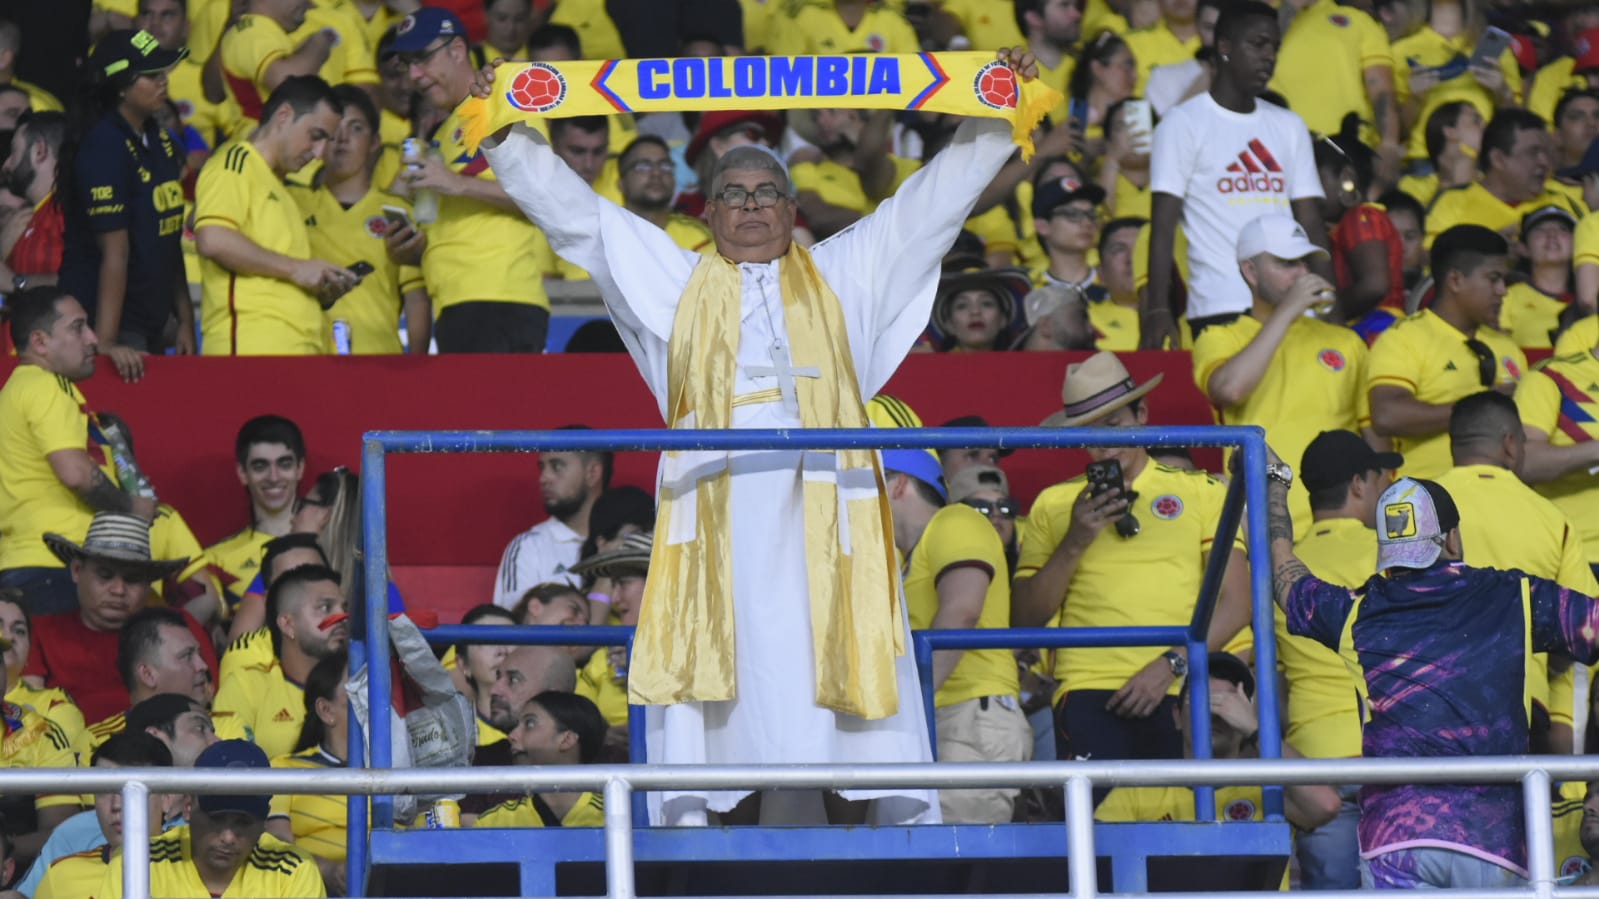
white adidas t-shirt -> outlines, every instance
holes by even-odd
[[[1236,257],[1236,239],[1245,224],[1266,213],[1288,213],[1291,200],[1323,197],[1306,124],[1297,114],[1260,100],[1253,113],[1241,114],[1220,107],[1207,91],[1172,108],[1155,130],[1151,168],[1151,191],[1179,197],[1185,202],[1181,222],[1189,244],[1188,257],[1190,276],[1187,316],[1191,319],[1248,310],[1252,303],[1250,291],[1239,272]]]

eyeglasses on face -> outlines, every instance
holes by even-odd
[[[1019,506],[1013,498],[1008,497],[1000,500],[989,500],[970,498],[960,501],[986,516],[992,517],[997,513],[1005,519],[1015,519],[1019,511]]]
[[[1465,345],[1478,360],[1478,371],[1481,387],[1490,388],[1495,384],[1498,364],[1492,349],[1479,339],[1473,338],[1465,340]]]
[[[1092,224],[1100,222],[1100,216],[1097,210],[1070,206],[1063,206],[1056,209],[1051,213],[1051,217],[1061,218],[1075,224]]]
[[[446,38],[443,42],[423,51],[411,53],[400,53],[395,55],[406,68],[413,65],[425,65],[437,54],[450,44],[451,40]]]
[[[719,201],[729,207],[742,207],[746,205],[748,199],[753,196],[758,207],[767,208],[775,206],[784,195],[775,187],[770,185],[762,185],[752,191],[739,187],[727,187],[718,196]]]

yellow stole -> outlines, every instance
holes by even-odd
[[[807,473],[803,480],[804,521],[817,705],[865,718],[887,718],[899,709],[894,658],[904,652],[898,580],[895,573],[891,518],[878,454],[868,450],[835,451],[835,478]],[[727,700],[735,697],[734,624],[730,470],[724,468],[687,488],[662,485],[646,592],[641,607],[629,677],[629,701],[638,705]],[[741,274],[736,264],[714,253],[697,263],[675,315],[668,356],[668,409],[672,427],[730,428],[741,317]],[[868,428],[840,303],[806,250],[794,244],[780,262],[781,299],[793,366],[816,366],[824,375],[795,385],[804,427]],[[667,538],[675,507],[686,499],[696,503],[697,539],[673,544]],[[877,495],[840,500],[837,472],[872,469]],[[765,535],[744,535],[745,539],[770,539]]]

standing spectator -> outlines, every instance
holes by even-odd
[[[946,506],[947,492],[939,463],[928,450],[884,450],[884,474],[893,516],[896,545],[905,560],[905,601],[913,630],[1008,628],[1010,616],[1009,570],[1004,546],[995,527],[971,506],[961,503]],[[933,687],[939,761],[1024,762],[1032,758],[1032,731],[1020,708],[1017,664],[1010,650],[936,651],[929,674]],[[1018,791],[1013,789],[940,790],[939,801],[945,822],[998,824],[1012,821]]]
[[[944,449],[937,451],[943,477],[948,480],[967,468],[979,466],[997,466],[1000,459],[1011,454],[1014,450],[1002,449],[989,445]],[[987,429],[992,426],[981,416],[967,415],[951,419],[941,424],[940,428],[960,428]],[[894,426],[907,427],[922,427],[921,422],[908,422]]]
[[[166,50],[147,32],[115,31],[102,38],[89,62],[101,114],[80,141],[67,199],[66,241],[62,287],[81,299],[93,318],[103,349],[125,379],[142,377],[144,353],[160,354],[170,346],[182,354],[195,351],[193,308],[183,263],[181,243],[184,219],[183,150],[154,119],[167,100],[167,73],[186,56],[186,49]],[[177,319],[176,337],[168,338],[168,322]]]
[[[968,37],[972,38],[974,48],[995,50],[1019,44],[1015,37],[1024,38],[1027,50],[1033,53],[1039,67],[1039,80],[1065,95],[1077,60],[1074,51],[1082,33],[1084,7],[1071,0],[1013,0],[1014,23],[1020,35],[1007,35],[1000,43],[980,42],[982,36],[971,34],[971,21],[967,23]],[[1064,99],[1049,115],[1052,121],[1063,124],[1067,119],[1068,105]],[[982,18],[1004,19],[1003,11],[982,9]],[[972,6],[992,6],[978,2]]]
[[[613,453],[600,451],[542,452],[539,458],[539,491],[548,518],[512,539],[502,555],[494,593],[494,603],[504,608],[515,606],[528,589],[542,583],[560,581],[576,584],[580,581],[570,570],[581,558],[584,541],[591,536],[590,520],[597,500],[609,489],[614,462]],[[584,425],[568,425],[562,430],[588,430]]]
[[[333,89],[344,110],[318,183],[306,188],[290,187],[290,192],[306,217],[311,253],[346,268],[365,262],[372,269],[351,290],[323,310],[324,325],[335,335],[331,353],[426,355],[431,341],[432,311],[420,269],[393,261],[384,244],[391,224],[384,209],[397,208],[410,214],[410,204],[374,185],[373,174],[383,148],[379,136],[380,123],[377,109],[366,90],[346,83]],[[403,346],[399,334],[403,316],[407,338]]]
[[[304,686],[305,720],[292,753],[271,759],[272,768],[307,770],[347,768],[349,741],[349,701],[345,685],[349,662],[347,651],[342,650],[316,662]],[[329,896],[346,895],[347,822],[348,797],[341,794],[281,794],[273,796],[266,827],[267,832],[287,843],[296,844],[315,860]]]
[[[1073,175],[1042,181],[1034,190],[1031,211],[1039,243],[1047,255],[1048,266],[1034,275],[1034,283],[1068,287],[1085,293],[1097,282],[1098,270],[1088,262],[1089,252],[1096,248],[1100,219],[1100,207],[1106,198],[1105,191],[1097,184],[1083,182]]]
[[[245,138],[221,147],[202,169],[196,189],[195,218],[196,245],[202,258],[202,352],[207,355],[312,355],[326,352],[322,309],[353,288],[360,279],[349,270],[313,256],[307,227],[281,179],[319,157],[338,129],[342,108],[331,88],[315,76],[295,77],[282,81],[263,107],[261,124]]]
[[[1249,309],[1251,292],[1238,273],[1235,256],[1236,238],[1245,223],[1272,208],[1291,212],[1317,246],[1328,245],[1317,201],[1323,196],[1306,127],[1296,114],[1257,99],[1264,92],[1277,58],[1278,28],[1276,11],[1262,3],[1246,0],[1223,10],[1216,27],[1217,72],[1209,91],[1172,109],[1156,129],[1152,166],[1153,203],[1147,290],[1141,309],[1141,347],[1155,350],[1177,340],[1172,297],[1172,267],[1176,228],[1180,220],[1189,243],[1190,284],[1187,316],[1195,340],[1211,324],[1225,324]],[[1317,275],[1331,276],[1331,265],[1317,264]]]
[[[485,58],[526,59],[528,41],[534,31],[535,21],[532,3],[527,0],[485,0],[483,5],[486,23],[485,37],[481,48]]]
[[[1399,179],[1398,188],[1412,196],[1423,206],[1429,206],[1442,192],[1469,186],[1476,180],[1478,164],[1486,121],[1473,105],[1463,100],[1439,105],[1424,122],[1425,146],[1428,171],[1424,174],[1407,174]]]
[[[1192,59],[1201,47],[1197,18],[1198,3],[1193,0],[1160,0],[1160,21],[1153,26],[1130,32],[1127,36],[1127,42],[1137,63],[1137,79],[1133,94],[1141,95],[1153,69],[1160,66],[1182,63]]]
[[[40,287],[9,295],[6,309],[12,343],[18,350],[18,364],[0,390],[0,586],[20,589],[30,609],[38,614],[72,609],[78,594],[65,567],[60,566],[39,538],[48,531],[78,537],[85,533],[95,511],[132,513],[149,522],[156,514],[156,500],[125,493],[102,469],[104,447],[95,440],[85,399],[75,384],[93,375],[97,339],[79,302],[54,287]]]
[[[1376,573],[1377,545],[1373,531],[1378,498],[1393,480],[1390,472],[1404,464],[1399,454],[1375,452],[1356,432],[1339,430],[1322,432],[1302,454],[1301,480],[1310,497],[1312,523],[1303,531],[1296,529],[1295,552],[1318,578],[1354,590]],[[1310,758],[1348,758],[1361,756],[1361,709],[1350,672],[1338,654],[1310,638],[1290,634],[1282,610],[1274,609],[1280,664],[1287,682],[1287,730],[1283,739]],[[1357,889],[1360,879],[1358,786],[1340,785],[1341,808],[1337,817],[1312,833],[1297,835],[1295,849],[1304,889]]]
[[[1399,190],[1392,190],[1382,194],[1377,203],[1383,207],[1400,240],[1402,251],[1403,284],[1407,293],[1417,287],[1426,275],[1428,262],[1424,239],[1425,210],[1414,196]],[[1374,335],[1368,338],[1368,343],[1375,339]]]
[[[886,6],[861,0],[833,0],[801,6],[786,21],[771,30],[768,50],[775,55],[870,53],[902,54],[919,52],[921,47],[914,30],[900,13]],[[596,50],[585,41],[586,48],[591,54]]]
[[[672,211],[672,203],[676,193],[675,163],[666,142],[658,137],[646,135],[636,139],[623,151],[618,159],[620,186],[624,208],[665,230],[679,246],[697,253],[713,246],[713,237],[708,227],[698,220]]]
[[[286,79],[298,76],[315,76],[322,70],[340,39],[339,33],[331,29],[316,30],[297,45],[289,37],[305,23],[312,5],[302,0],[244,0],[243,14],[223,32],[217,53],[229,92],[237,103],[244,118],[252,123],[264,122],[269,115],[265,108],[270,97]]]
[[[814,139],[821,156],[796,157],[790,175],[800,211],[813,232],[821,239],[838,232],[872,211],[879,202],[892,195],[902,181],[918,166],[912,161],[899,159],[887,152],[890,119],[880,111],[849,109],[818,109],[811,112],[814,120]]]
[[[1103,295],[1099,297],[1090,296],[1087,311],[1093,328],[1094,346],[1100,349],[1122,352],[1136,350],[1140,343],[1139,300],[1134,267],[1134,258],[1141,231],[1148,223],[1146,219],[1125,217],[1111,220],[1100,229],[1098,248],[1099,255],[1098,280]]]
[[[1599,135],[1599,91],[1584,88],[1571,90],[1562,95],[1553,113],[1559,169],[1579,165],[1588,148]]]
[[[46,111],[63,112],[63,104],[47,90],[16,77],[18,59],[23,47],[23,31],[16,23],[0,19],[0,84],[13,86],[27,93],[30,108],[35,111]]]
[[[1405,314],[1405,290],[1403,280],[1403,244],[1385,210],[1380,205],[1366,201],[1372,182],[1374,159],[1352,127],[1337,135],[1316,140],[1314,150],[1324,193],[1321,205],[1330,236],[1338,301],[1337,314],[1368,341]]]
[[[1510,393],[1527,369],[1525,356],[1512,340],[1495,330],[1504,296],[1510,249],[1502,237],[1478,225],[1459,225],[1441,234],[1429,252],[1437,295],[1431,306],[1385,330],[1373,346],[1367,377],[1372,427],[1379,437],[1391,438],[1406,460],[1405,474],[1412,477],[1437,476],[1449,468],[1447,432],[1452,403],[1488,387]]]
[[[1551,501],[1572,521],[1583,541],[1584,552],[1591,565],[1599,560],[1599,487],[1590,471],[1599,464],[1599,369],[1599,351],[1594,350],[1595,339],[1591,330],[1587,347],[1566,354],[1558,352],[1541,367],[1528,372],[1516,389],[1514,396],[1525,433],[1525,459],[1518,475]],[[1588,746],[1584,751],[1593,752],[1598,746]]]
[[[1212,649],[1220,649],[1247,623],[1248,569],[1240,538],[1231,547],[1212,547],[1226,488],[1209,474],[1176,470],[1152,461],[1143,447],[1089,448],[1089,458],[1119,463],[1122,486],[1091,492],[1081,476],[1046,489],[1037,498],[1022,529],[1022,553],[1013,587],[1012,624],[1021,627],[1179,624],[1190,620],[1207,557],[1216,550],[1229,553],[1225,577],[1209,636]],[[1179,758],[1183,750],[1173,714],[1178,689],[1187,670],[1186,648],[1179,646],[1158,653],[1153,648],[1067,649],[1055,653],[1057,754],[1060,759]],[[1133,428],[1149,422],[1143,397],[1159,384],[1161,375],[1138,385],[1113,353],[1102,352],[1066,368],[1062,410],[1044,422],[1045,426]],[[1131,605],[1120,598],[1135,593],[1147,599]]]
[[[1589,73],[1599,67],[1599,24],[1599,11],[1584,4],[1555,10],[1558,19],[1549,23],[1555,26],[1555,36],[1567,51],[1538,68],[1527,91],[1527,109],[1541,116],[1552,119],[1559,100],[1567,91],[1589,88]]]
[[[9,281],[16,290],[57,283],[62,261],[64,221],[63,205],[57,193],[59,166],[66,137],[67,124],[65,114],[29,112],[20,117],[11,141],[11,151],[0,173],[6,188],[12,195],[25,201],[25,205],[8,216],[0,228],[0,250],[6,260],[0,273],[10,273]]]
[[[1547,349],[1552,346],[1562,318],[1571,304],[1574,295],[1573,258],[1573,241],[1577,220],[1565,206],[1553,205],[1538,208],[1523,217],[1520,227],[1520,238],[1527,255],[1529,266],[1528,278],[1509,287],[1502,306],[1497,327],[1524,349]]]
[[[213,102],[206,96],[203,84],[206,59],[212,48],[206,48],[199,53],[189,54],[187,44],[190,34],[190,23],[186,3],[182,0],[138,0],[138,14],[133,27],[147,32],[154,37],[162,50],[169,52],[183,52],[185,56],[167,73],[169,98],[177,107],[181,121],[199,133],[207,148],[215,147],[227,139],[242,116],[237,104],[231,97],[225,97],[219,102]]]
[[[1522,90],[1521,75],[1513,52],[1508,46],[1498,59],[1478,65],[1458,65],[1459,61],[1473,59],[1476,45],[1485,23],[1480,5],[1472,0],[1425,5],[1426,21],[1403,37],[1391,37],[1392,56],[1398,65],[1395,71],[1396,88],[1405,122],[1427,122],[1433,111],[1444,103],[1460,100],[1469,102],[1484,119],[1494,116],[1496,108],[1517,107]],[[1425,157],[1425,133],[1412,127],[1406,153],[1408,159]]]
[[[1435,483],[1403,478],[1387,490],[1378,502],[1378,571],[1359,591],[1317,579],[1295,555],[1286,495],[1293,476],[1269,453],[1269,526],[1276,601],[1286,614],[1289,633],[1310,637],[1331,649],[1358,653],[1363,676],[1356,682],[1371,714],[1363,735],[1364,756],[1413,758],[1518,755],[1529,751],[1525,679],[1529,652],[1559,651],[1590,664],[1599,658],[1599,603],[1550,582],[1514,571],[1472,568],[1464,563],[1459,511],[1447,491]],[[1528,872],[1520,786],[1512,784],[1399,784],[1366,786],[1361,792],[1362,887],[1506,888],[1519,885]]]
[[[1194,343],[1193,360],[1195,383],[1214,408],[1218,424],[1262,426],[1272,444],[1298,459],[1320,431],[1338,429],[1361,432],[1370,428],[1366,392],[1367,346],[1354,331],[1309,316],[1318,303],[1330,302],[1333,287],[1323,278],[1309,272],[1309,259],[1327,252],[1309,242],[1299,224],[1287,215],[1267,214],[1247,224],[1237,240],[1238,265],[1253,294],[1251,311],[1227,324],[1207,328]],[[1302,491],[1289,498],[1297,528],[1308,527],[1312,512]]]
[[[241,427],[235,439],[235,472],[250,501],[250,525],[207,548],[204,553],[221,581],[229,613],[237,605],[246,587],[259,573],[263,548],[269,540],[289,533],[305,465],[306,448],[302,433],[293,421],[278,415],[255,416]]]
[[[440,157],[429,156],[402,175],[411,190],[433,190],[439,195],[439,220],[426,228],[429,243],[421,265],[436,312],[434,335],[440,352],[543,352],[549,325],[549,302],[542,285],[543,273],[554,269],[554,258],[542,232],[525,219],[498,183],[484,156],[466,151],[460,122],[453,111],[434,134]],[[476,71],[463,24],[452,13],[426,6],[403,19],[389,51],[405,63],[418,91],[438,108],[452,110],[468,96]]]
[[[1083,49],[1070,79],[1067,90],[1068,99],[1087,114],[1085,119],[1077,124],[1085,139],[1083,157],[1095,161],[1102,156],[1108,144],[1110,111],[1123,101],[1133,96],[1138,73],[1137,64],[1127,42],[1113,31],[1101,31],[1091,39]]]
[[[1283,37],[1279,63],[1272,85],[1299,112],[1313,132],[1326,135],[1339,134],[1347,117],[1354,114],[1362,124],[1361,135],[1379,148],[1388,184],[1396,176],[1403,156],[1400,105],[1395,91],[1394,60],[1384,29],[1358,4],[1333,0],[1316,0],[1295,13]]]
[[[1016,519],[1020,510],[1017,500],[1011,495],[1008,480],[1002,470],[993,465],[973,465],[962,469],[954,475],[945,474],[951,502],[969,505],[987,517],[1000,536],[1007,558],[1007,579],[1014,574],[1019,547]]]
[[[1158,66],[1152,69],[1142,91],[1144,97],[1149,99],[1156,114],[1162,116],[1181,102],[1207,90],[1215,72],[1215,26],[1224,0],[1199,0],[1195,14],[1195,23],[1199,39],[1199,47],[1191,58]]]
[[[1478,164],[1480,175],[1477,181],[1463,188],[1438,195],[1427,214],[1426,231],[1428,247],[1443,232],[1458,224],[1480,225],[1500,233],[1507,241],[1515,239],[1523,215],[1545,205],[1562,205],[1573,210],[1574,216],[1584,213],[1569,198],[1550,192],[1545,183],[1552,173],[1549,137],[1543,120],[1524,110],[1511,108],[1499,110],[1484,130]]]
[[[1526,438],[1514,400],[1496,391],[1485,391],[1460,399],[1452,408],[1449,429],[1453,468],[1439,476],[1437,483],[1449,492],[1462,512],[1461,532],[1467,564],[1480,568],[1513,569],[1551,581],[1582,595],[1599,595],[1599,589],[1582,546],[1581,535],[1560,509],[1519,480],[1525,457]],[[1548,716],[1550,752],[1570,755],[1574,748],[1572,686],[1568,659],[1559,667],[1541,653],[1535,655],[1526,675],[1530,698]]]
[[[609,584],[609,606],[622,626],[636,626],[648,577],[653,535],[648,531],[624,536],[614,548],[604,550],[582,560],[575,568],[577,574],[605,579]],[[608,742],[626,756],[629,706],[627,685],[628,659],[626,647],[601,647],[590,656],[577,673],[576,692],[594,702],[612,728]]]

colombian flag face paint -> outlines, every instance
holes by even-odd
[[[1021,82],[1014,71],[990,54],[975,51],[905,55],[755,56],[530,63],[506,63],[498,68],[493,92],[487,100],[468,98],[459,109],[465,125],[464,141],[473,150],[485,137],[507,125],[544,116],[558,117],[680,111],[842,108],[914,110],[1010,120],[1015,141],[1031,156],[1032,133],[1046,112],[1062,102],[1059,93],[1037,81]]]

